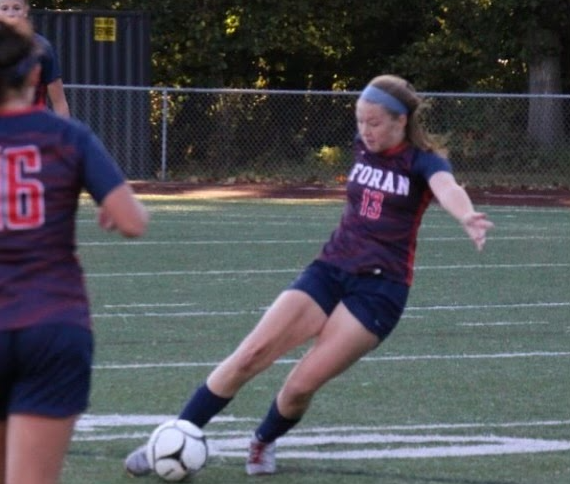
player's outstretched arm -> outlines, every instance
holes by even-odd
[[[494,227],[494,224],[488,220],[486,214],[475,211],[471,201],[467,193],[462,187],[458,185],[452,174],[447,172],[437,172],[429,180],[430,187],[441,206],[460,223],[479,251],[483,249],[486,239],[486,234],[488,230]]]
[[[48,94],[52,107],[55,112],[61,116],[68,118],[70,117],[70,112],[69,107],[61,78],[58,78],[51,83],[47,86]]]
[[[105,230],[117,230],[124,236],[129,238],[142,236],[146,230],[149,220],[149,213],[142,203],[136,198],[131,188],[126,182],[111,191],[103,200],[100,206],[98,216],[98,222],[101,228]]]

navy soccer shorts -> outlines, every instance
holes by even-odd
[[[93,353],[93,335],[87,328],[66,324],[51,324],[14,330],[0,331],[0,421],[5,421],[10,414],[28,414],[59,418],[67,417],[81,413],[88,407]]]
[[[407,285],[389,280],[380,275],[369,274],[357,275],[349,273],[327,263],[317,260],[310,264],[288,288],[303,291],[313,298],[326,314],[330,315],[341,301],[353,315],[370,331],[379,337],[380,341],[384,340],[391,332],[397,324],[404,310],[409,292]]]

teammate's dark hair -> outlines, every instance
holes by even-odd
[[[25,77],[33,66],[33,62],[29,62],[29,69],[27,65],[22,65],[26,60],[34,57],[36,52],[36,45],[33,38],[33,31],[29,22],[20,18],[17,22],[0,19],[0,102],[3,102],[8,89],[19,89],[24,85]]]

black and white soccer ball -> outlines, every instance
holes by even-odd
[[[186,420],[175,419],[166,422],[157,427],[152,433],[146,447],[146,455],[150,466],[158,476],[167,481],[180,481],[186,477],[195,474],[205,466],[208,456],[208,447],[204,433],[199,427]]]

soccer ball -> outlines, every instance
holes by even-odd
[[[146,456],[151,467],[159,477],[167,481],[180,481],[186,477],[196,473],[205,466],[208,455],[208,449],[205,436],[201,429],[190,422],[185,420],[175,419],[166,422],[157,427],[152,433],[146,447]]]

